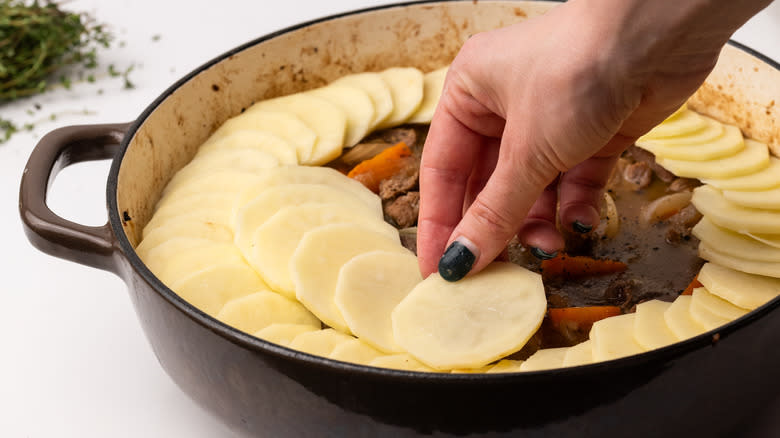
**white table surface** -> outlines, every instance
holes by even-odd
[[[39,121],[34,132],[20,134],[0,147],[0,247],[0,437],[25,437],[233,437],[229,430],[193,403],[169,379],[158,364],[142,332],[122,281],[107,273],[47,256],[34,249],[24,237],[17,209],[19,180],[28,155],[41,135],[59,126],[131,121],[162,91],[189,71],[229,49],[267,33],[317,17],[392,2],[377,0],[284,1],[198,0],[182,2],[167,0],[74,0],[66,3],[72,10],[91,11],[101,22],[108,23],[123,45],[101,53],[102,65],[114,64],[120,70],[135,62],[135,70],[130,76],[137,88],[124,91],[121,80],[106,77],[88,84],[0,106],[0,116],[20,122]],[[105,223],[105,183],[109,162],[76,164],[62,172],[50,192],[50,208],[69,219],[93,226]],[[780,0],[776,2],[737,32],[734,38],[780,61]],[[43,107],[32,116],[26,113],[37,102]],[[56,120],[46,120],[51,113],[58,113]]]

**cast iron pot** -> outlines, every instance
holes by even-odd
[[[567,369],[502,375],[418,373],[366,367],[313,356],[269,343],[224,325],[184,301],[154,276],[133,251],[165,184],[194,154],[197,147],[217,126],[257,100],[318,86],[347,73],[411,64],[427,71],[450,62],[468,35],[537,16],[555,5],[547,2],[454,2],[393,5],[326,18],[262,37],[209,62],[168,89],[131,124],[65,127],[45,136],[32,153],[21,183],[20,210],[28,237],[37,248],[52,255],[116,273],[126,281],[141,324],[162,367],[190,397],[238,433],[247,436],[401,436],[423,434],[482,434],[562,437],[687,436],[743,436],[744,428],[779,397],[780,385],[780,298],[723,327],[677,344],[637,356]],[[778,65],[736,44],[726,48],[718,67],[692,101],[694,109],[741,126],[748,135],[771,144],[776,152],[780,139],[780,73]],[[58,170],[72,163],[97,159],[114,159],[107,184],[108,224],[93,228],[68,221],[52,213],[45,204],[47,186]],[[768,430],[778,431],[780,421],[768,411]]]

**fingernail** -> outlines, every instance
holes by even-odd
[[[555,258],[557,255],[557,251],[555,251],[551,253],[549,253],[539,248],[535,247],[531,247],[530,251],[532,255],[533,255],[537,258],[543,260],[549,260]]]
[[[438,270],[441,277],[447,281],[454,282],[459,280],[466,276],[471,269],[476,259],[475,254],[461,240],[455,240],[446,250],[439,261]]]
[[[575,220],[572,224],[572,226],[573,230],[577,232],[582,234],[587,233],[591,231],[593,227],[591,225],[587,225],[582,223],[577,220]]]

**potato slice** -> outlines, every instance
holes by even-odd
[[[671,332],[681,341],[690,338],[694,337],[707,331],[705,327],[693,319],[690,312],[691,296],[683,295],[679,295],[664,313],[664,319]]]
[[[716,314],[711,310],[705,306],[701,299],[694,298],[695,296],[703,294],[700,287],[693,290],[693,294],[690,306],[690,313],[692,318],[708,330],[712,330],[728,323],[731,320]]]
[[[665,313],[671,305],[671,303],[658,300],[653,300],[641,303],[636,306],[635,319],[634,336],[638,344],[644,349],[649,350],[663,347],[677,342],[678,338],[674,334],[668,326],[664,318]]]
[[[705,120],[705,124],[703,128],[695,131],[687,132],[677,136],[668,137],[650,138],[641,137],[636,142],[637,146],[645,148],[646,145],[661,147],[671,147],[689,145],[694,145],[709,142],[723,136],[725,132],[726,125],[714,119],[701,115],[700,116]],[[742,143],[742,137],[740,133],[740,143]]]
[[[446,66],[425,74],[423,79],[424,83],[423,99],[419,107],[410,117],[406,122],[409,123],[430,124],[434,113],[443,90],[444,83],[449,66]]]
[[[195,307],[212,316],[216,316],[228,301],[268,288],[250,267],[245,264],[239,263],[221,263],[192,273],[188,276],[184,276],[171,283],[171,289]]]
[[[645,142],[637,142],[637,145],[655,154],[657,158],[692,161],[708,161],[732,156],[744,149],[745,145],[741,131],[736,126],[728,125],[721,128],[723,134],[719,137],[709,139],[701,143],[684,143],[688,136],[667,138]],[[705,136],[699,131],[694,136]],[[704,134],[713,130],[705,128]]]
[[[359,339],[354,339],[349,341],[338,344],[329,354],[329,358],[342,361],[365,365],[369,365],[373,360],[385,355]]]
[[[488,365],[478,368],[458,369],[454,369],[450,371],[453,374],[478,374],[485,373],[493,367],[493,365]]]
[[[274,292],[266,290],[260,290],[254,293],[226,302],[217,315],[217,319],[247,333],[254,333],[276,323],[283,324],[297,324],[313,326],[318,326],[321,322],[299,303]]]
[[[401,302],[392,313],[393,331],[396,342],[415,357],[427,365],[440,370],[458,368],[477,368],[519,350],[536,331],[542,322],[546,309],[546,301],[541,276],[514,264],[495,262],[476,275],[468,276],[457,282],[446,282],[437,272],[431,275],[416,286]]]
[[[740,234],[750,238],[771,247],[776,248],[780,248],[780,235],[776,234],[768,234],[756,233],[744,232]]]
[[[689,135],[707,127],[707,121],[702,116],[695,112],[687,109],[683,109],[674,113],[639,139],[638,141],[643,141],[651,139],[655,139],[682,136]]]
[[[380,198],[359,182],[344,175],[334,169],[325,167],[292,166],[266,170],[254,184],[245,186],[237,202],[237,206],[240,207],[249,202],[269,188],[277,186],[295,184],[321,184],[346,191],[358,198],[368,206],[374,209],[378,218],[382,219],[384,217]]]
[[[724,190],[747,190],[751,191],[772,189],[780,186],[780,159],[774,157],[770,157],[769,165],[765,168],[743,176],[730,178],[718,179],[704,179],[703,182],[719,189]]]
[[[339,107],[320,97],[306,93],[298,93],[258,102],[250,107],[245,114],[250,114],[255,112],[272,111],[288,112],[298,117],[317,134],[316,140],[310,155],[304,158],[299,155],[299,163],[307,165],[319,165],[327,163],[340,155],[343,147],[347,123],[346,115]]]
[[[345,84],[334,84],[311,90],[306,92],[326,100],[341,109],[344,113],[346,117],[346,130],[344,138],[344,147],[351,147],[358,143],[369,133],[376,114],[373,103],[367,92],[358,87]]]
[[[705,161],[694,161],[676,160],[665,158],[658,158],[656,162],[679,177],[684,177],[701,179],[710,178],[724,178],[737,177],[753,173],[767,167],[769,163],[769,151],[766,144],[745,138],[745,147],[734,155]]]
[[[207,143],[217,141],[238,131],[251,130],[270,133],[284,140],[295,148],[298,163],[305,163],[311,156],[317,140],[317,132],[293,113],[288,111],[254,110],[256,111],[247,111],[224,122],[216,132],[208,139]]]
[[[780,210],[780,186],[772,189],[756,191],[733,191],[725,190],[722,192],[725,199],[737,205],[744,207],[771,210]]]
[[[370,98],[373,104],[374,110],[374,117],[370,124],[369,130],[373,130],[390,115],[393,110],[393,97],[389,87],[381,77],[379,73],[365,72],[345,76],[338,79],[331,83],[331,85],[342,85],[353,86],[362,89]]]
[[[269,132],[263,131],[244,129],[245,130],[237,130],[227,135],[213,140],[209,139],[199,148],[197,156],[216,150],[251,149],[267,153],[272,155],[279,161],[280,165],[298,165],[297,153],[295,148],[292,144],[280,137]]]
[[[275,186],[261,193],[251,201],[238,210],[233,223],[236,245],[248,259],[254,259],[254,252],[251,247],[255,232],[268,220],[281,209],[285,207],[295,206],[313,202],[317,203],[340,204],[343,211],[364,212],[368,216],[375,215],[377,221],[381,221],[382,217],[377,217],[375,210],[371,210],[355,196],[339,188],[318,184],[291,184],[283,186]]]
[[[215,243],[211,245],[194,248],[173,254],[160,264],[158,269],[153,271],[158,278],[165,283],[170,285],[182,278],[187,277],[198,271],[218,265],[223,264],[238,264],[244,266],[257,275],[246,263],[233,244],[227,244]]]
[[[520,367],[524,361],[519,360],[503,359],[497,363],[489,367],[489,369],[485,372],[489,374],[500,373],[512,373],[521,371]]]
[[[403,353],[398,354],[381,356],[373,360],[369,363],[370,366],[410,371],[434,372],[437,371],[420,362],[409,354]]]
[[[606,318],[598,321],[593,324],[590,332],[589,337],[592,342],[592,351],[594,361],[602,361],[615,359],[640,353],[646,350],[634,339],[634,331],[636,314],[631,313]]]
[[[326,357],[340,344],[354,340],[356,338],[340,332],[331,328],[327,329],[302,333],[294,338],[290,343],[288,347],[310,354]]]
[[[721,252],[736,257],[752,260],[774,262],[780,262],[780,248],[770,246],[762,242],[748,236],[720,227],[716,225],[705,216],[692,228],[692,234],[701,241],[714,248],[718,248]]]
[[[145,259],[147,252],[153,248],[169,240],[176,238],[192,238],[203,239],[223,243],[232,242],[233,238],[233,232],[227,227],[222,225],[191,220],[181,221],[170,222],[150,232],[140,243],[136,248],[136,252],[142,260]]]
[[[183,253],[216,245],[214,241],[208,239],[193,237],[180,237],[170,239],[144,252],[139,254],[142,260],[152,272],[156,274],[160,273],[167,265],[170,260]]]
[[[258,173],[266,169],[280,166],[279,160],[274,156],[266,152],[247,148],[236,149],[214,150],[197,155],[190,163],[177,172],[168,185],[172,191],[178,186],[192,180],[201,178],[206,174],[222,170],[252,173]]]
[[[143,233],[144,238],[157,228],[167,224],[179,222],[188,217],[188,222],[197,221],[225,225],[230,224],[230,214],[234,208],[235,196],[215,194],[196,194],[168,199],[156,210],[152,218],[144,228]]]
[[[364,226],[353,224],[332,224],[318,227],[305,233],[301,240],[290,261],[290,270],[295,287],[296,298],[329,326],[346,333],[351,333],[334,300],[340,268],[348,261],[359,254],[376,250],[380,250],[403,253],[410,253],[400,243],[398,239],[391,239]]]
[[[780,295],[780,280],[773,278],[745,273],[714,263],[706,263],[701,269],[697,278],[709,292],[739,307],[750,310],[757,308]]]
[[[417,257],[410,253],[404,253],[380,251],[371,251],[354,257],[344,264],[340,270],[334,296],[336,305],[353,334],[374,347],[387,353],[401,352],[404,350],[395,342],[392,326],[391,314],[394,309],[422,279],[419,269]]]
[[[739,307],[711,293],[704,287],[693,289],[692,300],[692,306],[700,306],[708,310],[714,314],[730,321],[739,318],[749,312],[748,310]]]
[[[741,272],[776,278],[780,278],[780,263],[759,261],[745,259],[722,253],[716,250],[704,242],[700,242],[698,250],[699,256],[704,259],[709,261]]]
[[[592,344],[592,340],[587,340],[578,344],[568,348],[564,356],[561,366],[567,367],[570,366],[577,366],[593,363]]]
[[[209,173],[198,179],[189,181],[185,184],[172,189],[166,186],[163,191],[163,195],[157,205],[158,209],[169,202],[172,202],[180,197],[186,197],[192,195],[217,194],[227,197],[235,195],[237,200],[239,199],[238,195],[242,193],[247,187],[250,187],[259,180],[259,175],[252,173],[221,170]]]
[[[423,73],[418,69],[411,67],[395,67],[384,70],[380,74],[381,78],[388,86],[392,95],[393,105],[393,110],[386,119],[376,127],[379,129],[400,125],[410,118],[413,113],[419,108],[423,99],[424,81]]]
[[[558,368],[562,366],[564,358],[570,348],[566,347],[562,347],[560,348],[547,348],[538,350],[520,365],[520,371],[537,371]]]
[[[326,224],[358,224],[400,242],[397,229],[385,222],[378,220],[368,208],[359,203],[352,205],[344,203],[307,203],[282,208],[256,229],[244,254],[249,262],[273,289],[291,298],[295,298],[295,288],[289,268],[291,258],[304,234],[308,231]],[[353,208],[357,204],[361,208]]]
[[[695,188],[691,201],[699,212],[700,212],[716,225],[741,233],[751,232],[756,233],[780,233],[780,212],[749,208],[738,206],[725,199],[720,191],[710,186],[706,185]]]
[[[316,326],[297,324],[286,324],[274,323],[254,333],[254,336],[273,343],[284,346],[289,346],[293,339],[300,334],[307,332],[319,331],[322,325],[318,322]]]

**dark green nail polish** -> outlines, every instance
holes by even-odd
[[[531,247],[530,250],[531,254],[535,256],[537,258],[543,260],[549,260],[555,258],[557,255],[557,251],[555,251],[551,253],[549,253],[539,248],[535,247]]]
[[[466,276],[471,269],[474,263],[476,258],[472,252],[465,246],[456,240],[449,246],[440,259],[438,266],[438,270],[441,277],[447,281],[454,282],[459,280]]]
[[[572,224],[572,226],[573,230],[577,232],[582,234],[587,233],[591,231],[593,227],[591,225],[587,225],[583,224],[577,220],[575,220]]]

